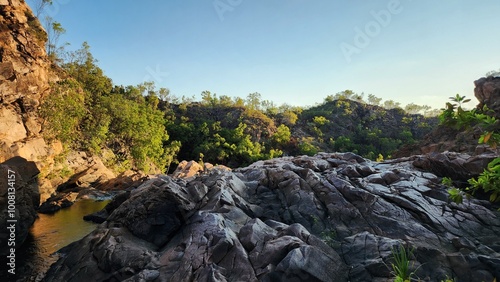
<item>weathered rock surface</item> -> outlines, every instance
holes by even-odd
[[[37,110],[44,95],[48,93],[50,81],[58,79],[50,68],[51,64],[45,52],[45,45],[46,33],[25,2],[17,0],[0,1],[0,121],[0,162],[15,156],[20,156],[33,161],[42,161],[44,157],[52,154],[52,147],[46,143],[40,136],[42,122],[39,117]]]
[[[322,153],[314,157],[290,157],[258,162],[248,167],[230,171],[214,170],[198,176],[184,179],[162,176],[149,180],[106,210],[107,220],[92,233],[65,249],[63,256],[46,275],[45,281],[82,281],[91,278],[96,281],[368,281],[393,281],[391,249],[398,246],[413,248],[412,265],[418,277],[427,281],[439,281],[447,276],[460,281],[491,281],[500,279],[500,224],[499,213],[482,206],[483,201],[471,200],[462,205],[448,204],[446,189],[439,184],[440,179],[433,174],[416,170],[409,159],[385,163],[373,163],[351,153],[339,154]]]
[[[51,214],[56,212],[63,208],[66,208],[74,204],[75,201],[77,196],[77,193],[60,193],[55,195],[54,195],[49,198],[44,202],[42,203],[38,209],[39,214],[40,213],[47,214]]]
[[[111,170],[107,168],[99,158],[91,156],[84,152],[72,152],[67,158],[65,165],[73,172],[69,180],[56,187],[58,192],[77,192],[83,189],[100,186],[101,184],[106,183],[117,177]]]
[[[0,235],[0,254],[3,258],[10,248],[7,242],[10,237],[10,232],[6,229],[10,224],[6,220],[16,220],[15,225],[15,240],[16,244],[14,248],[18,249],[26,239],[30,228],[36,219],[37,215],[35,210],[39,204],[39,198],[37,178],[39,171],[34,162],[30,162],[20,157],[15,157],[0,164]],[[14,215],[14,218],[10,217],[10,213]],[[15,198],[11,197],[15,194]],[[13,211],[12,213],[7,211]]]
[[[209,163],[204,163],[203,167],[202,165],[197,162],[193,161],[181,161],[175,171],[173,172],[172,177],[179,178],[187,178],[191,177],[196,176],[204,172],[214,169],[218,169],[230,171],[231,170],[230,168],[223,165],[219,165],[215,166]]]
[[[475,96],[480,102],[477,108],[482,109],[486,105],[487,107],[495,112],[495,116],[497,119],[500,118],[500,77],[488,76],[490,77],[484,77],[479,79],[474,82],[475,86],[474,92]]]
[[[468,154],[464,154],[452,152],[445,152],[441,153],[433,153],[426,155],[416,156],[412,157],[414,166],[423,170],[431,172],[441,177],[449,177],[455,180],[466,182],[469,179],[480,175],[491,161],[498,157],[498,155],[490,152],[472,156]]]

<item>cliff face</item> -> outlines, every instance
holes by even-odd
[[[0,0],[0,162],[15,156],[21,156],[32,161],[39,161],[51,151],[45,141],[40,135],[42,122],[37,114],[37,110],[44,95],[48,94],[50,80],[56,77],[51,70],[51,64],[45,51],[44,45],[46,38],[45,32],[27,4],[23,1],[15,0]]]

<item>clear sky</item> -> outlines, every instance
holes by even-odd
[[[222,95],[246,97],[249,93],[260,92],[263,98],[282,104],[305,106],[322,102],[327,95],[350,89],[358,93],[373,94],[385,100],[394,100],[404,105],[408,103],[426,104],[436,108],[443,107],[448,98],[458,93],[473,98],[473,81],[483,76],[486,72],[500,69],[500,0],[442,0],[438,1],[422,0],[315,0],[145,0],[141,1],[121,0],[53,0],[54,4],[45,11],[67,30],[59,42],[70,42],[70,49],[78,49],[84,41],[88,42],[100,66],[115,84],[134,85],[145,81],[154,81],[158,87],[168,87],[175,96],[195,96],[198,100],[202,91],[207,90]]]

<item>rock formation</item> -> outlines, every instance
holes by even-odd
[[[36,112],[44,95],[48,94],[50,81],[57,78],[51,70],[51,64],[46,54],[44,45],[46,38],[46,33],[25,2],[17,0],[2,0],[0,4],[0,121],[0,162],[15,156],[20,156],[33,161],[41,161],[45,157],[54,153],[54,148],[48,145],[46,141],[40,136],[42,122]]]
[[[392,281],[392,250],[401,247],[412,249],[411,265],[416,277],[428,281],[439,281],[447,277],[462,281],[491,281],[500,279],[500,214],[486,207],[484,201],[472,200],[460,205],[447,202],[448,196],[438,177],[433,174],[417,170],[413,165],[414,159],[403,159],[386,163],[374,163],[351,153],[339,154],[320,153],[314,157],[288,157],[255,163],[247,167],[229,171],[215,169],[195,177],[181,178],[159,176],[148,181],[110,204],[102,215],[106,221],[98,226],[96,230],[63,250],[63,256],[47,273],[44,281],[78,281],[91,278],[97,281],[366,281]]]
[[[496,119],[500,118],[500,77],[490,76],[488,77],[484,77],[479,79],[474,82],[475,86],[474,92],[475,96],[480,102],[477,108],[481,109],[485,106],[494,111]]]
[[[87,188],[93,185],[107,184],[117,176],[107,169],[99,158],[88,156],[83,152],[74,152],[69,154],[65,160],[56,162],[53,158],[63,151],[61,143],[57,141],[50,143],[42,137],[43,121],[39,115],[39,108],[44,99],[50,94],[50,83],[59,81],[57,69],[50,61],[45,51],[45,42],[47,38],[47,34],[26,3],[18,0],[0,0],[0,163],[15,156],[20,156],[36,163],[45,178],[39,183],[42,202],[51,197],[58,187],[62,190],[74,188]],[[63,177],[61,171],[71,171],[71,175]]]
[[[394,154],[394,157],[405,157],[413,155],[436,153],[448,151],[452,152],[463,153],[471,155],[479,154],[487,151],[499,153],[496,149],[488,148],[483,145],[478,145],[478,140],[483,132],[482,128],[478,126],[466,131],[449,127],[450,126],[438,126],[421,141],[415,144],[407,145]],[[500,119],[500,77],[489,76],[481,78],[475,81],[475,86],[474,93],[479,102],[476,108],[482,110],[484,106],[491,110],[486,113]]]
[[[15,157],[0,164],[0,233],[0,254],[3,258],[7,253],[11,246],[18,250],[28,235],[29,229],[37,217],[35,209],[39,206],[39,195],[37,178],[39,171],[34,162],[29,162],[25,159],[20,157]],[[10,238],[10,232],[7,232],[7,228],[11,223],[8,222],[9,219],[14,219],[15,231],[15,247],[7,243]],[[9,217],[12,213],[13,218]]]

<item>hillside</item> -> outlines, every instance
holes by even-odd
[[[389,109],[359,101],[341,98],[308,108],[287,107],[271,109],[260,106],[257,110],[246,102],[239,105],[232,101],[222,102],[214,98],[211,103],[193,102],[184,105],[160,103],[162,110],[170,114],[167,129],[171,142],[179,141],[181,145],[177,158],[181,160],[199,160],[202,153],[202,160],[236,167],[247,164],[259,159],[265,159],[272,156],[305,154],[312,155],[320,151],[354,152],[371,159],[389,157],[395,151],[405,144],[411,144],[422,139],[438,122],[437,118],[427,118],[418,114],[409,114],[400,108]],[[250,142],[246,152],[237,153],[230,147],[242,145],[242,138]],[[245,136],[238,136],[237,132],[240,128]],[[259,105],[267,102],[256,100]],[[220,145],[214,147],[215,143]]]
[[[352,100],[342,99],[326,102],[322,105],[306,109],[300,116],[298,126],[293,128],[297,131],[302,131],[314,138],[318,147],[323,151],[354,152],[371,159],[376,159],[380,153],[385,157],[390,157],[394,151],[406,144],[411,144],[421,139],[433,129],[438,123],[437,118],[427,118],[419,114],[409,114],[400,108],[389,109]]]

